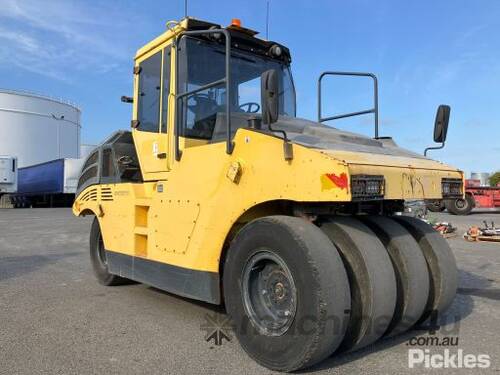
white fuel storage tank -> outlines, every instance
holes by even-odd
[[[14,155],[17,159],[19,168],[38,164],[57,159],[68,158],[80,158],[80,150],[81,110],[75,105],[65,101],[38,94],[21,91],[0,89],[0,155]]]

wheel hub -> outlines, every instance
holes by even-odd
[[[284,334],[288,329],[294,320],[296,309],[296,290],[292,275],[289,269],[283,260],[275,254],[267,250],[263,250],[250,258],[245,267],[243,274],[242,286],[244,307],[248,317],[253,326],[262,334],[273,336],[278,336]]]
[[[466,200],[462,199],[457,199],[455,203],[457,208],[462,209],[466,207],[467,205],[467,204]]]

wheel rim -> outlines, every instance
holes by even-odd
[[[295,317],[297,304],[296,289],[294,281],[290,271],[286,264],[280,257],[268,250],[262,250],[251,257],[247,262],[243,272],[242,286],[244,307],[247,315],[250,321],[257,330],[262,334],[270,336],[279,336],[284,334],[290,327]]]
[[[97,247],[97,251],[98,257],[102,265],[104,265],[106,268],[107,266],[107,259],[103,241],[102,236],[99,236],[98,244]]]
[[[468,205],[466,200],[464,199],[457,199],[455,203],[456,207],[461,210],[466,208],[467,206]]]

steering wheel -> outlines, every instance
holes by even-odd
[[[261,108],[259,104],[255,102],[249,102],[239,105],[239,109],[244,111],[243,107],[247,107],[246,113],[257,113],[260,109]],[[253,107],[255,107],[255,110],[252,110]]]

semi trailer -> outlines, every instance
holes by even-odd
[[[76,216],[94,215],[90,236],[90,260],[99,283],[109,286],[135,280],[178,295],[225,306],[240,344],[252,359],[271,370],[292,371],[311,366],[336,353],[360,349],[382,338],[396,336],[429,319],[443,315],[454,299],[457,286],[457,264],[447,241],[420,219],[396,215],[403,210],[405,200],[463,198],[463,171],[399,147],[392,138],[379,135],[377,77],[370,73],[327,71],[318,80],[318,117],[315,122],[297,117],[289,48],[279,43],[258,38],[255,31],[243,27],[237,20],[227,27],[186,17],[183,21],[166,23],[169,29],[136,52],[133,72],[134,94],[122,100],[132,104],[131,130],[114,133],[87,158],[79,178],[73,211]],[[324,109],[332,106],[321,102],[322,82],[340,75],[365,78],[374,82],[374,107],[352,113],[324,116]],[[365,114],[374,115],[374,138],[334,128],[325,122]],[[446,137],[450,107],[440,106],[436,116],[434,140],[441,143]]]
[[[77,182],[84,159],[77,159],[63,158],[18,169],[18,181],[17,190],[13,193],[9,195],[11,203],[14,208],[35,207],[71,207],[73,202],[77,186]]]

